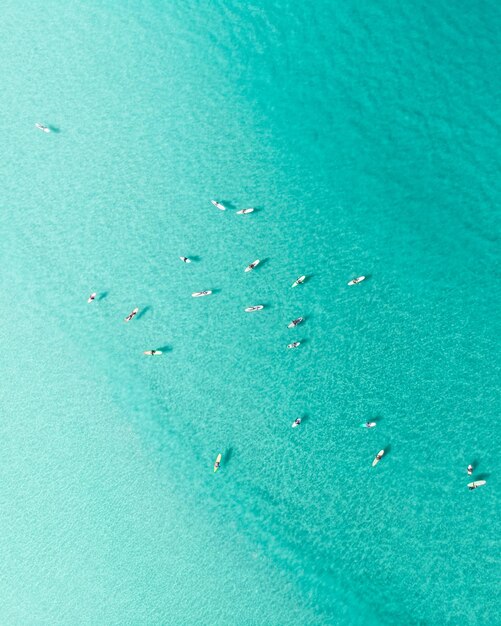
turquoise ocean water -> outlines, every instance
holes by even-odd
[[[4,1],[0,8],[1,251],[0,524],[0,620],[1,624],[371,625],[491,625],[499,623],[499,432],[499,211],[499,2],[432,2],[227,2]],[[466,466],[473,461],[488,485],[469,493]],[[211,465],[219,451],[224,452],[222,469],[214,476]],[[142,350],[164,347],[161,358],[145,358]],[[128,325],[121,320],[137,305],[142,313]],[[345,282],[362,273],[370,278],[351,289]],[[214,197],[233,209],[221,213],[208,202]],[[370,462],[381,447],[388,453],[374,470]],[[265,311],[247,316],[244,307],[265,303]],[[303,314],[304,325],[288,331],[287,322]],[[289,284],[302,273],[309,281],[293,291]],[[37,120],[54,128],[49,136],[34,129]],[[358,424],[378,417],[378,427],[368,432]],[[257,257],[265,261],[252,273],[242,269]],[[234,208],[258,207],[253,215],[237,216]],[[211,298],[192,299],[190,293],[213,289]],[[93,290],[105,295],[90,306],[85,300]],[[285,348],[294,338],[305,341],[296,352]],[[178,255],[198,257],[190,266],[180,263]],[[297,416],[306,416],[299,430],[289,427]]]

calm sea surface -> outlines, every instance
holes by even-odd
[[[9,625],[470,626],[499,624],[499,392],[499,129],[499,75],[501,8],[498,2],[295,1],[3,1],[0,10],[0,124],[2,152],[0,207],[2,315],[0,319],[0,623]],[[471,462],[487,486],[469,493],[466,466]],[[212,467],[218,451],[224,453],[221,469],[215,476]],[[370,462],[382,447],[387,454],[375,469]],[[137,305],[141,313],[127,325],[122,320]],[[301,314],[306,322],[291,331],[286,325]],[[193,299],[191,292],[212,289],[210,298]],[[160,358],[143,357],[143,350],[164,349]],[[226,213],[212,207],[211,197],[228,204]],[[294,290],[289,286],[302,273],[309,281]],[[349,288],[347,281],[364,273],[368,280]],[[35,130],[36,121],[52,126],[50,135]],[[261,265],[247,275],[242,269],[259,257]],[[260,313],[244,314],[245,306],[266,305]],[[236,215],[237,208],[257,207],[251,216]],[[368,431],[358,425],[374,419],[378,427]],[[85,299],[95,290],[101,298],[89,306]],[[297,350],[285,349],[294,339],[303,341]],[[295,418],[304,417],[299,429],[290,429]],[[180,254],[195,258],[184,266]]]

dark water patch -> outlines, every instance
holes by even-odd
[[[235,447],[231,446],[227,448],[226,448],[223,454],[222,459],[222,465],[227,465],[230,461],[233,456],[234,452],[234,448]]]
[[[472,478],[473,481],[477,481],[486,480],[492,475],[489,473],[483,472],[485,473],[481,473],[473,477]]]
[[[164,352],[162,353],[167,353],[172,351],[173,350],[172,346],[168,345],[164,345],[154,349],[157,350]]]
[[[218,200],[218,202],[230,210],[237,210],[238,207],[231,201],[227,200]]]
[[[136,320],[138,320],[151,311],[152,311],[152,307],[149,305],[140,310],[136,317]]]

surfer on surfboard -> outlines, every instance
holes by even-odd
[[[211,200],[210,202],[217,208],[220,210],[225,211],[226,209],[226,207],[222,204],[219,202],[215,200]]]
[[[477,488],[486,484],[486,481],[484,480],[478,480],[480,481],[475,481],[470,483],[467,485],[469,490],[473,490]]]
[[[304,275],[299,277],[298,277],[291,286],[292,286],[292,288],[296,287],[301,284],[305,282],[306,278],[306,276]]]
[[[378,464],[381,459],[385,453],[385,450],[383,449],[378,452],[372,463],[372,465],[373,467]]]
[[[347,283],[349,286],[358,284],[364,280],[365,280],[366,276],[362,276],[355,278]]]
[[[213,471],[214,469],[214,474],[218,470],[221,464],[222,455],[220,452],[217,456],[216,461],[215,460]]]
[[[207,290],[205,291],[192,293],[192,297],[202,297],[207,296],[212,294],[212,292],[211,290]]]
[[[259,258],[258,260],[257,258],[256,260],[246,267],[244,271],[247,272],[248,272],[254,269],[260,262]]]
[[[473,471],[473,467],[470,463],[467,468],[467,473],[470,477],[472,475]]]
[[[136,308],[123,320],[126,322],[128,322],[134,318],[137,314],[139,310],[140,309]]]

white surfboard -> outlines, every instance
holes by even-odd
[[[256,260],[246,267],[244,271],[247,272],[248,272],[254,269],[260,262],[259,258],[258,260],[257,258]]]
[[[471,476],[473,472],[473,468],[474,469],[472,465],[470,465],[472,464],[468,465],[467,470],[467,474]]]
[[[292,428],[295,428],[300,425],[302,420],[300,419],[302,418],[299,418],[292,423]]]
[[[136,316],[139,310],[140,309],[136,308],[123,320],[126,322],[128,322]]]
[[[372,463],[372,465],[373,467],[377,465],[385,453],[385,452],[384,448],[383,450],[380,450],[374,459]]]
[[[220,210],[222,210],[222,211],[226,210],[226,207],[217,201],[215,200],[211,200],[210,202],[216,207]]]
[[[149,351],[144,351],[144,355],[154,356],[161,355],[162,355],[162,351],[158,350],[147,350]]]
[[[375,422],[369,422],[361,424],[360,425],[361,427],[368,428],[368,429],[376,427],[377,423]]]
[[[293,328],[302,323],[304,319],[303,317],[300,317],[295,319],[288,324],[288,328]]]
[[[95,300],[96,296],[97,296],[97,292],[93,293],[89,296],[89,297],[87,302],[89,303]]]
[[[210,290],[206,290],[208,291],[196,292],[192,293],[192,297],[201,297],[210,295],[213,292]]]
[[[349,286],[357,284],[365,280],[366,278],[366,276],[361,276],[352,280],[347,283]]]
[[[236,214],[243,215],[252,213],[256,209],[252,208],[247,208],[240,210],[236,212]]]
[[[301,342],[299,341],[297,341],[287,345],[288,350],[289,349],[292,349],[297,348],[300,344]]]
[[[187,258],[189,257],[180,256],[179,258],[185,263],[191,263],[191,259]]]
[[[299,277],[298,277],[294,283],[292,285],[293,288],[296,287],[301,284],[306,280],[306,276],[304,275]]]
[[[255,305],[257,306],[252,306],[245,309],[245,312],[253,312],[261,310],[264,308],[264,305]]]
[[[484,480],[480,480],[478,481],[474,481],[470,483],[469,482],[467,486],[471,490],[475,489],[486,484],[486,481]]]
[[[40,130],[46,133],[50,133],[50,128],[44,125],[39,123],[35,123],[35,127]]]

